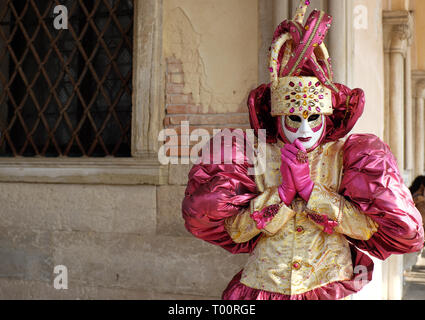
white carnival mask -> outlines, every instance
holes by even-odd
[[[281,120],[283,132],[288,140],[292,144],[298,138],[307,151],[316,146],[321,138],[325,127],[325,116],[320,114],[312,114],[308,118],[300,116],[294,115],[286,116],[282,116]]]

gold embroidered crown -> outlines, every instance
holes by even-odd
[[[317,77],[281,77],[272,86],[272,116],[291,115],[299,115],[307,118],[312,114],[333,114],[331,90],[323,86]]]

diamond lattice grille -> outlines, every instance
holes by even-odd
[[[33,156],[52,157],[63,156],[74,157],[131,156],[131,134],[133,10],[133,0],[42,0],[9,0],[0,2],[0,156]],[[54,14],[54,8],[60,4],[68,9],[68,29],[55,30],[54,21],[58,14]]]

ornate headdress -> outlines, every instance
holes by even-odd
[[[326,46],[323,42],[331,25],[332,17],[321,11],[316,10],[312,12],[304,26],[303,21],[307,8],[310,3],[308,0],[302,0],[293,20],[284,20],[276,29],[273,37],[270,60],[271,83],[261,85],[249,93],[248,106],[251,127],[255,130],[255,136],[259,134],[259,129],[266,129],[267,143],[275,143],[278,139],[282,139],[280,116],[285,115],[299,115],[303,117],[318,113],[326,115],[326,132],[323,142],[335,141],[347,135],[352,129],[363,113],[365,102],[364,90],[357,88],[352,90],[343,84],[334,83],[331,62]]]
[[[324,43],[325,37],[331,25],[332,17],[322,11],[314,10],[308,19],[305,25],[303,25],[304,16],[310,1],[302,0],[292,21],[285,21],[278,27],[271,47],[270,60],[271,86],[271,116],[298,115],[308,118],[312,114],[320,114],[329,115],[333,114],[332,97],[332,91],[338,92],[338,88],[332,83],[332,71],[328,51]]]

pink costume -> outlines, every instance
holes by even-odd
[[[395,160],[388,146],[374,135],[348,135],[363,111],[365,101],[362,89],[351,90],[344,85],[333,83],[330,60],[322,43],[331,24],[331,17],[320,11],[313,11],[305,25],[300,24],[301,19],[281,22],[274,35],[274,45],[285,36],[278,46],[272,46],[272,84],[260,86],[250,94],[248,102],[251,126],[257,134],[259,129],[267,129],[266,161],[264,170],[255,175],[248,175],[248,168],[259,169],[252,165],[238,139],[232,143],[232,164],[213,164],[213,146],[209,154],[203,154],[202,162],[191,169],[182,208],[186,229],[195,236],[235,254],[244,253],[250,254],[247,264],[232,280],[221,297],[227,300],[308,300],[341,299],[361,290],[372,279],[373,261],[358,249],[366,251],[373,256],[384,260],[392,254],[402,254],[419,251],[423,247],[424,235],[421,216],[415,206],[408,188],[404,185]],[[306,117],[315,113],[325,115],[325,129],[318,144],[306,152],[305,158],[296,158],[302,163],[308,163],[306,169],[313,183],[309,188],[308,195],[296,196],[288,201],[282,201],[283,193],[293,194],[292,185],[283,184],[290,172],[281,165],[282,150],[290,144],[282,131],[281,115],[297,114]],[[293,79],[300,79],[299,90],[290,93],[299,84]],[[311,92],[311,105],[306,99]],[[276,83],[280,81],[285,84],[279,87]]]

